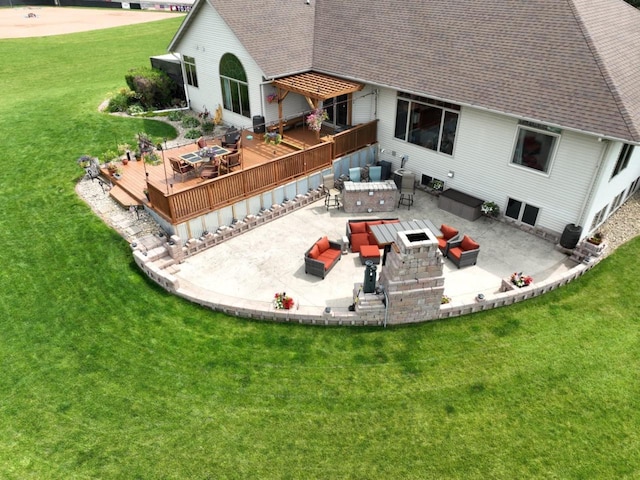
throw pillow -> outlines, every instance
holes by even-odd
[[[311,249],[308,255],[311,259],[318,259],[320,252],[317,244],[315,244]]]
[[[479,244],[478,243],[474,241],[466,235],[464,235],[463,239],[460,245],[460,249],[464,251],[474,250],[479,248]]]
[[[367,222],[367,231],[370,231],[371,227],[374,226],[378,225],[382,225],[382,220],[377,220],[379,221],[371,221]]]
[[[329,241],[327,236],[323,236],[316,244],[319,248],[319,252],[322,253],[330,248],[330,246]]]
[[[452,227],[445,224],[442,224],[440,229],[442,233],[445,240],[448,240],[452,238],[456,235],[458,234],[458,230]]]
[[[350,223],[350,226],[351,234],[364,233],[366,233],[366,226],[367,226],[366,222],[352,222],[354,223]]]

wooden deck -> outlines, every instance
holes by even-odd
[[[178,157],[183,154],[197,151],[198,147],[195,142],[188,145],[156,152],[162,161],[157,165],[153,165],[140,161],[131,161],[126,165],[119,165],[122,171],[121,179],[117,180],[110,176],[106,169],[102,170],[104,176],[111,179],[113,186],[111,193],[115,200],[125,207],[142,205],[148,203],[144,191],[147,187],[147,181],[163,192],[169,194],[188,189],[205,181],[194,172],[186,174],[183,181],[180,174],[174,174],[169,161],[169,157]],[[282,141],[279,145],[265,144],[263,135],[244,130],[240,150],[240,167],[235,167],[232,171],[249,168],[269,162],[275,159],[323,142],[326,138],[318,138],[316,133],[305,128],[297,128],[285,132]],[[206,145],[220,145],[220,140],[213,141],[209,140]]]

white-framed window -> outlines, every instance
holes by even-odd
[[[613,213],[621,204],[624,197],[624,190],[618,194],[614,199],[611,205],[611,213]]]
[[[198,87],[198,81],[195,61],[195,57],[184,56],[184,64],[185,68],[186,80],[187,84],[194,87]]]
[[[505,210],[505,216],[512,218],[526,224],[533,226],[536,224],[540,208],[512,198],[508,198],[507,206]]]
[[[604,220],[608,207],[608,205],[604,206],[601,210],[597,212],[593,219],[590,230],[591,231],[595,230]]]
[[[629,144],[624,144],[622,148],[615,166],[611,178],[614,177],[628,166],[629,160],[633,152],[634,146]]]
[[[632,182],[630,186],[627,194],[627,198],[628,198],[635,193],[640,185],[640,177],[639,177],[634,181]]]
[[[413,144],[448,155],[452,155],[456,136],[459,116],[460,106],[398,91],[395,130],[395,137]]]
[[[518,126],[514,151],[511,162],[513,164],[549,174],[557,143],[560,136],[560,131],[543,125],[522,121]]]
[[[225,109],[242,115],[251,119],[249,104],[249,98],[247,76],[244,68],[238,58],[234,54],[226,53],[221,58],[219,67],[223,101],[223,105]]]

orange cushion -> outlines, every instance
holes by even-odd
[[[325,236],[316,242],[316,244],[319,249],[320,254],[329,249],[330,245],[329,246],[329,241],[327,236]]]
[[[368,243],[371,245],[379,246],[377,244],[377,241],[375,235],[371,232],[369,232],[368,237]]]
[[[361,252],[362,257],[369,258],[376,258],[380,257],[380,252],[377,246],[375,245],[362,245],[360,249],[360,254]]]
[[[324,263],[324,269],[327,270],[331,267],[336,260],[337,257],[341,256],[341,250],[328,249],[319,256],[318,260]]]
[[[452,227],[445,224],[442,224],[440,228],[441,231],[445,240],[448,240],[452,238],[456,235],[457,235],[459,231]]]
[[[317,244],[315,244],[311,249],[309,252],[308,256],[313,259],[318,259],[319,255],[320,257],[320,252]]]
[[[397,219],[394,220],[383,220],[382,223],[385,224],[389,224],[398,223],[401,221]]]
[[[459,260],[461,256],[462,250],[458,247],[453,247],[448,250],[448,254],[454,257]]]
[[[355,223],[350,223],[350,226],[351,234],[364,233],[366,233],[366,229],[367,225],[366,222],[353,222]]]
[[[371,221],[367,222],[367,231],[371,231],[370,230],[371,227],[376,225],[380,225],[383,223],[382,220],[378,220],[380,221]]]
[[[360,247],[363,245],[369,245],[369,239],[367,233],[360,233],[356,234],[351,234],[351,250],[356,253],[360,251]]]
[[[460,249],[464,251],[474,250],[479,248],[479,244],[478,243],[474,241],[466,235],[465,234],[460,245]]]
[[[326,264],[329,263],[329,266],[337,257],[341,256],[341,252],[340,250],[328,249],[328,250],[324,252],[319,256],[318,260],[322,261]]]
[[[437,241],[438,239],[439,248],[444,249],[447,243],[447,240],[442,237],[438,237]]]

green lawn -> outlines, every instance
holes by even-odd
[[[97,104],[123,84],[126,69],[148,63],[148,56],[163,53],[180,22],[179,18],[137,26],[39,39],[0,40],[0,132],[0,422],[0,479],[168,478],[394,478],[640,478],[640,301],[637,268],[640,240],[629,243],[580,280],[546,296],[508,308],[431,324],[391,329],[318,328],[253,322],[213,313],[170,296],[145,279],[136,269],[126,242],[104,225],[73,192],[81,172],[74,161],[82,154],[98,154],[144,129],[155,135],[172,135],[165,125],[98,114]]]

